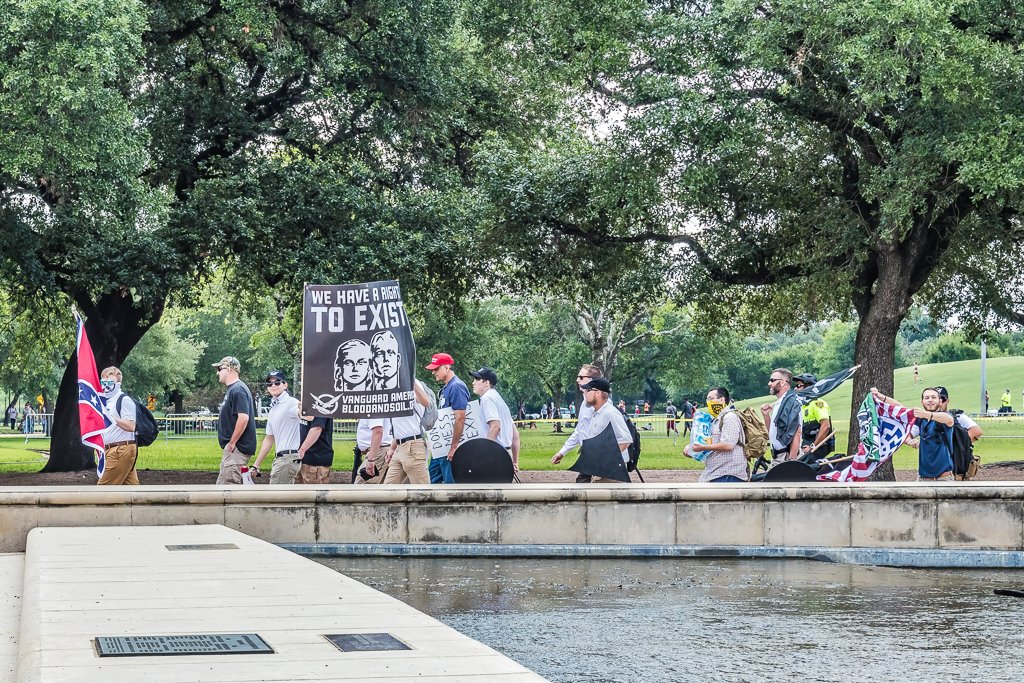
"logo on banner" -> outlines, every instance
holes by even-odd
[[[408,416],[412,414],[415,345],[398,284],[395,280],[354,285],[306,285],[304,297],[303,340],[302,406],[304,412],[349,419]]]

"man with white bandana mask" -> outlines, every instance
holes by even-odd
[[[136,464],[138,453],[135,434],[136,422],[136,405],[133,399],[121,391],[122,374],[119,368],[112,366],[103,370],[100,376],[100,389],[105,401],[103,412],[111,424],[103,431],[105,450],[103,472],[97,484],[102,485],[139,485]]]

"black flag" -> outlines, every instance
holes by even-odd
[[[858,365],[844,370],[819,380],[814,384],[802,390],[796,390],[796,394],[803,405],[807,405],[812,401],[816,400],[831,392],[848,379],[852,377],[860,366]]]
[[[619,445],[612,426],[609,424],[601,433],[594,437],[582,441],[578,460],[568,469],[583,474],[625,482],[630,482],[626,464],[623,459]]]

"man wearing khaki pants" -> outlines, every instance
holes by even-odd
[[[241,467],[245,465],[255,452],[257,443],[255,425],[255,414],[253,398],[247,386],[239,379],[240,363],[236,357],[226,356],[212,366],[216,368],[219,382],[227,387],[224,400],[220,409],[218,424],[218,440],[223,452],[217,484],[242,484]]]
[[[386,456],[385,463],[388,467],[383,484],[399,484],[403,483],[430,484],[427,460],[427,446],[423,434],[421,419],[430,400],[421,382],[415,381],[414,386],[415,400],[413,404],[414,412],[411,416],[391,418],[393,440]]]
[[[101,485],[140,485],[136,469],[138,451],[135,437],[136,417],[136,406],[134,401],[121,391],[122,374],[119,368],[111,366],[101,372],[100,387],[103,395],[106,399],[103,411],[111,423],[103,432],[105,447],[103,471],[97,483]]]
[[[364,419],[358,421],[356,432],[357,447],[363,462],[358,469],[353,484],[373,484],[380,483],[385,472],[384,462],[388,451],[393,439],[391,431],[391,420],[386,418]]]

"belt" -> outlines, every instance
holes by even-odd
[[[134,444],[136,442],[133,440],[127,440],[125,441],[121,441],[105,444],[105,448],[108,449],[124,445]]]
[[[413,440],[422,439],[422,435],[416,435],[402,438],[396,440],[398,444],[402,444]]]
[[[276,458],[282,457],[286,455],[290,455],[297,454],[299,450],[291,449],[293,450],[288,450],[276,452],[275,457]]]

